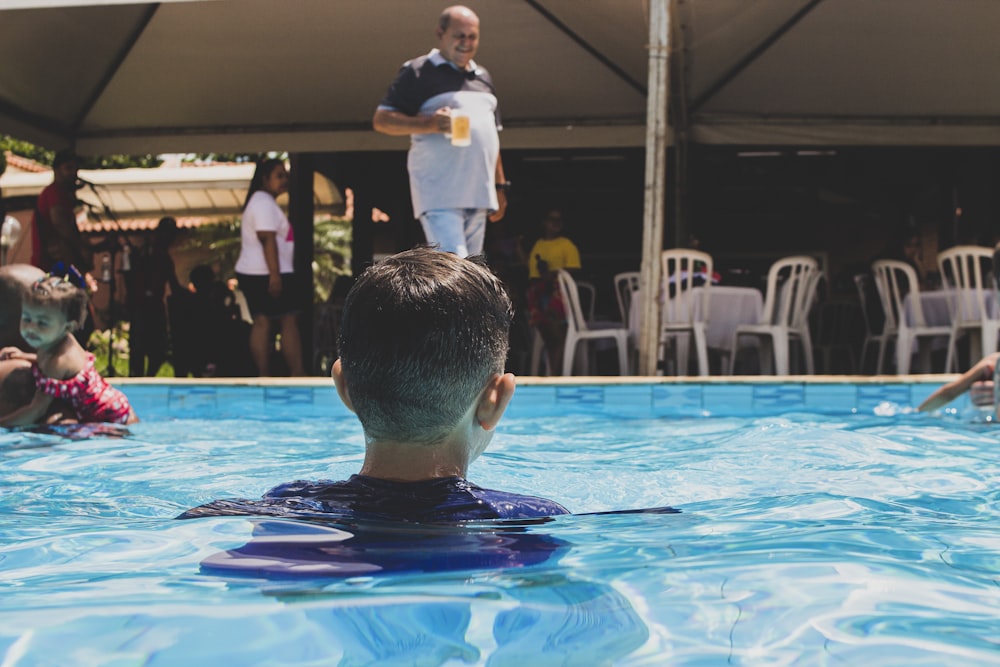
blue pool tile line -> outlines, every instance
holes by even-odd
[[[661,383],[555,384],[531,383],[519,385],[508,413],[514,415],[597,412],[625,417],[668,417],[752,415],[803,411],[830,414],[882,414],[912,410],[941,383],[936,381],[858,383],[810,381],[804,382],[710,382],[687,381]],[[318,383],[314,385],[150,384],[123,384],[123,388],[141,418],[149,419],[235,417],[270,419],[309,417],[345,417],[351,415],[337,395],[332,383]],[[966,395],[947,406],[952,410],[962,411],[971,407]]]

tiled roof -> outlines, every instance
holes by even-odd
[[[39,173],[49,171],[49,167],[28,158],[17,155],[9,151],[4,151],[4,155],[7,165],[7,169],[11,172],[17,171],[20,172]]]
[[[129,232],[150,231],[156,228],[161,218],[133,218],[122,220],[117,223],[113,221],[104,219],[96,220],[89,218],[84,214],[80,214],[77,220],[80,230],[85,233],[101,233],[119,230]],[[179,229],[189,229],[212,224],[217,224],[231,220],[232,216],[184,216],[175,218]]]

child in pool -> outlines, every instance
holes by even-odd
[[[362,273],[346,297],[339,334],[339,356],[331,371],[340,398],[359,418],[365,435],[365,457],[360,472],[346,480],[295,480],[270,489],[261,500],[223,498],[184,512],[179,518],[230,515],[262,515],[293,516],[304,513],[339,518],[436,522],[544,517],[568,513],[564,507],[548,499],[479,487],[466,479],[468,467],[486,448],[515,390],[515,376],[504,371],[512,312],[511,303],[500,280],[480,261],[428,248],[417,248],[385,258]]]
[[[54,399],[61,399],[72,406],[77,421],[128,424],[138,421],[125,395],[109,385],[94,367],[94,356],[82,347],[73,334],[86,318],[88,300],[82,276],[71,266],[64,276],[47,274],[30,285],[26,290],[22,301],[20,331],[23,338],[36,352],[25,352],[16,347],[0,348],[0,360],[19,359],[30,361],[36,387],[34,398],[27,404],[0,418],[0,426],[10,427],[36,424],[42,421]]]

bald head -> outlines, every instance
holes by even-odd
[[[23,291],[46,274],[40,269],[28,264],[12,264],[0,267],[0,347],[13,345],[23,349],[27,346],[20,334],[21,303]]]
[[[455,5],[447,8],[443,11],[439,18],[439,30],[443,32],[447,30],[451,24],[451,21],[456,18],[472,21],[478,26],[479,22],[478,16],[469,8],[461,5]]]

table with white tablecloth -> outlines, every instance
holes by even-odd
[[[920,302],[925,326],[950,326],[952,322],[952,311],[956,307],[953,301],[956,297],[955,289],[941,289],[920,292]],[[997,294],[995,290],[986,290],[983,296],[985,309],[988,317],[995,317],[998,311]],[[904,299],[904,312],[906,323],[911,326],[915,326],[912,301],[913,294],[909,293]],[[932,339],[930,349],[935,350],[947,349],[948,337],[943,335]],[[978,350],[980,346],[978,331],[970,331],[970,339],[971,355],[979,355]],[[912,350],[915,354],[918,349],[917,341],[914,341]],[[923,370],[930,371],[926,364]]]
[[[951,318],[948,291],[944,290],[920,291],[920,300],[924,323],[929,326],[947,325],[951,323]],[[904,306],[906,323],[911,326],[915,325],[913,310],[913,295],[911,291],[904,299]]]
[[[697,287],[692,290],[697,305],[695,317],[706,322],[706,341],[709,348],[728,351],[731,345],[733,332],[739,324],[754,324],[760,321],[763,308],[763,297],[759,290],[749,287],[714,285],[709,290],[709,300],[707,317],[702,317],[700,310],[701,299],[697,296],[707,288]],[[629,329],[632,340],[637,342],[640,328],[640,303],[639,292],[636,292],[631,302],[629,313]]]

